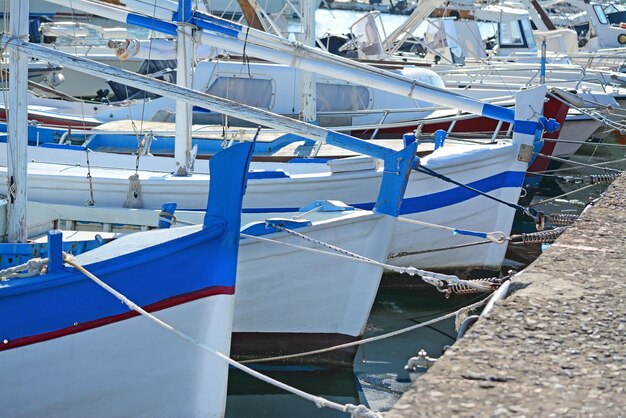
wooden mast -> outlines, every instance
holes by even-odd
[[[28,56],[20,51],[19,47],[11,47],[9,42],[9,91],[8,110],[7,165],[8,197],[8,236],[9,242],[26,242],[27,238],[27,154],[28,132],[27,107]],[[11,0],[10,5],[10,20],[9,24],[10,38],[28,40],[29,17],[29,0]]]

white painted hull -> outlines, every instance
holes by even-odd
[[[238,268],[238,280],[233,328],[232,354],[235,358],[248,359],[271,357],[320,349],[357,340],[362,336],[377,293],[383,271],[382,267],[324,254],[320,254],[271,243],[241,239]],[[323,222],[316,222],[310,227],[296,229],[303,234],[380,262],[385,262],[396,218],[367,211],[345,212]],[[289,361],[339,364],[352,364],[356,351],[355,347],[310,356],[298,357]],[[284,233],[276,233],[266,237],[286,243],[338,253],[300,238]]]
[[[240,245],[237,286],[233,332],[292,333],[333,333],[356,337],[362,335],[374,301],[382,273],[381,267],[335,257],[298,250],[290,247],[244,239]],[[297,229],[300,233],[381,262],[386,259],[395,219],[385,215],[359,215],[360,210],[339,221],[332,221],[312,227]],[[280,233],[270,237],[280,241],[313,248],[321,248],[298,237]]]
[[[244,201],[244,208],[254,208],[264,212],[277,212],[276,208],[290,208],[294,211],[314,200],[333,199],[352,204],[374,202],[378,193],[382,174],[380,170],[368,169],[331,173],[328,164],[303,164],[253,163],[252,169],[285,169],[292,177],[273,179],[250,179]],[[514,214],[505,206],[483,197],[474,197],[452,205],[437,204],[437,193],[455,194],[455,186],[438,179],[413,171],[410,177],[404,200],[424,198],[435,204],[435,209],[402,215],[415,219],[486,232],[497,230],[509,233]],[[31,163],[29,167],[29,199],[41,202],[72,204],[83,204],[91,198],[84,153],[30,148],[29,160],[39,161],[72,161],[80,166],[69,167],[57,164]],[[517,146],[507,145],[442,148],[423,161],[432,168],[465,184],[509,171],[525,172],[525,163],[517,162]],[[160,208],[165,201],[177,202],[179,209],[200,209],[205,206],[209,180],[209,175],[195,174],[191,177],[177,177],[161,172],[140,171],[142,203],[144,208]],[[98,168],[93,166],[118,166],[135,167],[134,156],[108,155],[101,153],[90,153],[93,196],[97,206],[123,207],[129,188],[129,179],[135,169],[117,170]],[[503,260],[505,246],[482,245],[473,248],[404,257],[393,262],[401,264],[412,264],[421,268],[498,267]],[[467,242],[467,237],[453,237],[449,232],[429,229],[424,236],[422,229],[402,224],[394,235],[391,252],[409,252],[455,245]],[[166,171],[172,163],[172,159],[152,157],[140,157],[140,167]],[[517,202],[521,186],[513,185],[489,192],[510,202]],[[206,162],[196,161],[196,170],[203,172]],[[6,193],[6,180],[0,178],[1,192]],[[2,170],[0,177],[4,178],[6,171]]]
[[[576,153],[585,142],[586,140],[590,138],[595,131],[602,126],[601,122],[584,116],[578,118],[574,117],[568,120],[563,126],[559,138],[570,141],[576,141],[575,143],[567,142],[557,142],[552,155],[556,157],[565,158],[569,157]]]
[[[416,267],[443,270],[480,267],[498,269],[504,258],[507,244],[485,244],[451,250],[427,252],[434,249],[439,249],[484,240],[478,237],[453,235],[450,231],[397,222],[390,252],[390,263],[397,265],[411,265]],[[469,230],[486,232],[501,231],[509,236],[515,213],[514,209],[482,196],[478,196],[459,203],[417,213],[402,215],[407,218]],[[439,173],[466,184],[479,180],[494,174],[512,170],[519,162],[511,163],[517,152],[510,146],[500,148],[500,152],[492,152],[487,164],[484,158],[467,159],[463,162],[435,165],[432,168]],[[425,174],[413,171],[405,196],[431,195],[455,188],[455,186]],[[517,203],[521,190],[515,186],[490,191],[490,195],[508,202]],[[462,154],[465,147],[461,146],[457,152]],[[434,155],[423,160],[425,164]],[[406,252],[415,254],[398,255]]]
[[[225,362],[197,348],[160,328],[145,318],[135,317],[112,324],[3,352],[0,368],[2,415],[9,417],[122,417],[137,416],[220,417],[224,414],[228,368]],[[184,332],[222,353],[229,354],[234,295],[216,295],[155,312],[157,316]],[[198,317],[211,318],[209,326],[206,321],[197,321]]]

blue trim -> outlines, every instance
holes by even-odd
[[[514,123],[514,132],[517,133],[531,135],[535,135],[537,131],[542,129],[542,126],[538,122],[532,121],[528,121],[516,120]]]
[[[400,210],[400,215],[424,212],[439,209],[466,201],[479,196],[475,192],[459,186],[447,190],[417,197],[404,198]],[[503,188],[516,187],[521,187],[526,173],[522,171],[507,171],[486,178],[469,183],[468,185],[483,192],[489,192]],[[294,207],[278,208],[273,208],[244,208],[243,213],[275,213],[298,212],[299,208]],[[374,202],[366,202],[364,203],[350,203],[350,205],[360,209],[372,210],[374,206]]]
[[[482,238],[487,238],[487,234],[482,232],[478,232],[460,229],[455,229],[454,232],[455,234],[471,236],[474,236]]]
[[[486,103],[483,106],[482,115],[491,119],[500,120],[504,122],[513,123],[515,120],[515,114],[514,110]]]
[[[260,179],[283,178],[289,178],[290,176],[282,170],[250,170],[248,173],[248,180]]]
[[[306,206],[300,209],[300,212],[307,212],[317,208],[317,212],[332,212],[353,211],[355,208],[340,201],[334,200],[317,200]]]
[[[330,145],[338,146],[338,147],[384,160],[387,157],[396,153],[392,149],[373,144],[353,137],[345,134],[331,131],[327,134],[326,143]]]
[[[121,134],[103,134],[93,133],[90,137],[88,143],[89,150],[97,151],[123,153],[132,153],[137,151],[137,141],[136,136]],[[303,138],[294,134],[283,134],[270,141],[257,142],[254,149],[254,155],[272,155],[283,148],[296,142],[304,141],[303,147],[313,147],[315,141]],[[222,150],[223,139],[216,135],[215,138],[192,138],[192,145],[198,147],[197,156],[213,156]],[[163,136],[159,135],[154,137],[150,149],[151,154],[166,155],[173,155],[175,148],[175,140],[173,136]]]
[[[235,280],[236,259],[233,255],[224,259],[214,258],[215,244],[221,243],[225,227],[224,223],[211,230],[203,230],[194,234],[131,253],[86,266],[88,270],[128,297],[142,306],[160,301],[169,297],[188,293],[211,286],[234,286]],[[50,332],[69,327],[74,323],[80,324],[128,312],[128,308],[81,273],[73,269],[65,268],[61,272],[6,282],[0,290],[0,317],[9,319],[0,321],[0,338],[10,340]],[[232,264],[232,274],[228,276],[219,274],[223,264]],[[212,263],[198,261],[208,257],[216,262]]]
[[[165,229],[170,228],[171,224],[170,222],[174,217],[174,213],[177,207],[177,203],[173,202],[167,202],[162,204],[161,209],[162,214],[159,216],[158,229]]]
[[[256,222],[246,227],[241,233],[249,235],[260,236],[275,233],[280,231],[271,225],[276,225],[291,229],[295,229],[307,227],[312,225],[311,221],[307,220],[297,220],[277,218],[273,218],[265,221]]]
[[[177,27],[175,24],[162,21],[157,19],[129,13],[127,16],[126,23],[144,28],[153,30],[173,36],[177,36]]]
[[[229,28],[234,31],[241,32],[243,31],[243,26],[233,22],[200,12],[196,11],[193,13],[193,17],[194,17],[202,21],[215,24],[222,27]]]
[[[213,23],[194,17],[190,18],[190,23],[196,26],[201,29],[206,30],[235,38],[237,38],[241,32],[237,30],[233,30],[232,28],[225,27],[221,25]]]
[[[445,141],[447,137],[447,133],[444,129],[440,129],[436,131],[435,132],[435,151],[439,148],[444,146]]]
[[[48,232],[48,273],[56,273],[62,270],[63,268],[62,252],[63,236],[62,232],[59,230],[52,230]]]
[[[191,19],[192,13],[192,0],[178,0],[178,10],[174,15],[173,19],[178,22],[187,22]]]
[[[454,205],[480,196],[474,192],[463,187],[458,186],[447,190],[417,197],[404,199],[400,213],[402,214],[419,213]],[[467,185],[483,192],[490,192],[501,188],[514,187],[521,187],[526,173],[522,171],[507,171],[483,179],[472,182]]]
[[[417,147],[417,142],[413,142],[404,149],[398,152],[388,156],[384,160],[384,167],[382,183],[374,210],[379,213],[397,217],[401,207],[411,171]]]

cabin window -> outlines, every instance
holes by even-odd
[[[599,22],[599,23],[604,25],[608,24],[608,20],[605,13],[604,12],[601,5],[597,4],[592,6],[598,18]]]
[[[219,76],[206,91],[209,94],[232,100],[241,103],[260,108],[270,109],[272,103],[273,93],[273,89],[272,80],[266,79],[243,77],[233,77]]]
[[[368,88],[361,86],[346,84],[316,83],[316,95],[317,111],[321,112],[328,111],[354,111],[369,109],[370,95]]]
[[[499,27],[500,41],[500,46],[505,47],[524,46],[524,42],[521,31],[520,26],[518,21],[514,20],[500,23]]]
[[[532,30],[532,27],[530,22],[528,19],[524,19],[520,21],[525,39],[528,47],[533,49],[536,45],[536,44]]]

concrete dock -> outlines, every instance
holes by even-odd
[[[474,325],[467,334],[445,353],[429,371],[420,377],[385,416],[389,418],[430,417],[617,417],[626,416],[626,176],[622,175],[607,190],[599,201],[591,208],[542,255],[524,271],[513,278],[511,296],[497,303],[493,310]]]

